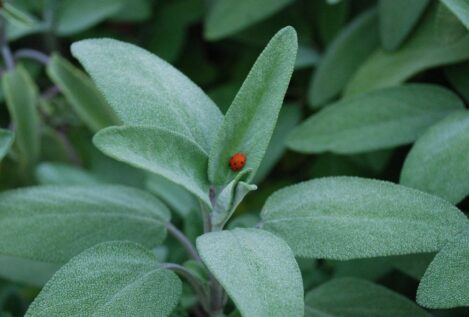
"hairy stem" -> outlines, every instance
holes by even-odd
[[[50,59],[48,55],[36,50],[32,49],[18,49],[14,54],[15,59],[25,58],[30,59],[37,61],[42,64],[48,64],[49,60]]]
[[[201,261],[201,259],[198,253],[190,240],[178,229],[172,224],[167,222],[166,227],[168,231],[174,238],[178,240],[187,252],[193,259],[197,261]]]

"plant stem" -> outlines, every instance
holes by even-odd
[[[190,240],[178,229],[172,224],[167,222],[166,227],[169,233],[171,233],[174,238],[178,240],[192,258],[197,261],[201,261],[201,259],[198,253]]]
[[[34,60],[45,65],[47,65],[49,61],[49,56],[39,51],[32,49],[18,49],[14,54],[15,59],[26,58]]]
[[[203,284],[202,284],[198,278],[194,276],[191,272],[184,267],[178,264],[172,263],[161,263],[161,267],[172,271],[178,274],[186,279],[194,290],[198,297],[200,302],[204,308],[208,311],[207,291]]]
[[[204,230],[204,233],[210,232],[212,231],[211,220],[210,211],[207,207],[204,202],[200,201],[201,210],[202,214]]]

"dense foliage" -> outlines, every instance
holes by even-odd
[[[1,87],[0,92],[0,317],[32,316],[307,317],[416,317],[469,315],[469,173],[469,0],[13,0],[0,2]]]

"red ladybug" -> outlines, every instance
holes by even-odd
[[[235,171],[235,172],[240,170],[245,166],[247,158],[245,154],[243,153],[236,153],[230,158],[229,163],[231,170]]]

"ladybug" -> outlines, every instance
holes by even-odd
[[[240,170],[245,166],[247,158],[245,154],[243,153],[236,153],[230,158],[229,163],[231,170],[235,171],[235,172]]]

